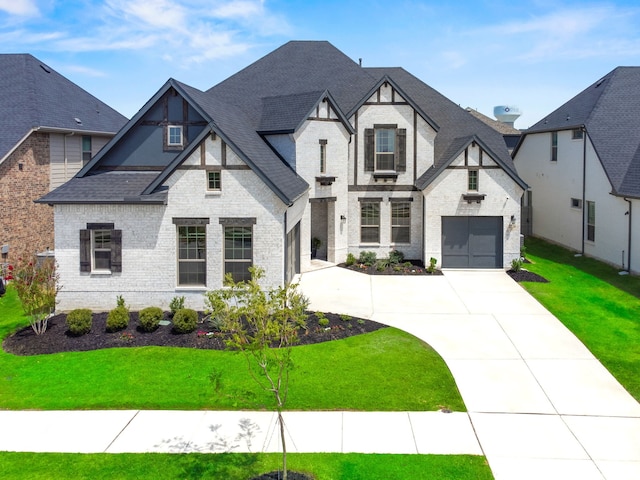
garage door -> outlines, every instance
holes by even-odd
[[[447,268],[503,268],[503,217],[442,217],[442,267]]]

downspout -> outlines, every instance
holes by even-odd
[[[582,220],[582,226],[581,249],[581,255],[585,255],[585,248],[586,224],[587,218],[586,189],[586,142],[587,136],[586,129],[583,124],[581,128],[583,132],[583,157],[582,194],[582,209],[583,213]]]
[[[627,265],[627,270],[631,275],[631,262],[632,240],[632,202],[628,198],[624,197],[622,198],[627,202],[629,206],[628,213],[629,217],[628,224],[628,244]]]

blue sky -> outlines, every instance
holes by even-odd
[[[290,40],[328,40],[356,62],[361,58],[364,66],[401,66],[461,106],[474,108],[491,117],[495,105],[517,105],[523,113],[515,127],[527,128],[618,65],[640,65],[640,7],[636,0],[607,2],[547,0],[433,1],[401,0],[338,1],[234,0],[85,0],[67,1],[45,0],[0,0],[0,53],[30,53],[111,106],[131,118],[170,76],[199,89],[206,89]]]

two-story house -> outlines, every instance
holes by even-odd
[[[135,308],[151,305],[166,306],[173,296],[184,295],[191,306],[201,308],[203,291],[220,287],[227,272],[237,279],[247,278],[251,264],[266,269],[265,284],[281,285],[311,266],[312,239],[319,239],[318,256],[336,264],[367,249],[384,258],[395,248],[409,258],[427,260],[434,256],[443,268],[506,268],[520,253],[520,200],[526,186],[517,174],[501,135],[401,68],[363,68],[327,42],[290,42],[205,92],[170,79],[96,157],[70,181],[39,201],[54,205],[56,221],[56,254],[63,287],[59,297],[61,310],[78,307],[110,308],[120,294]]]
[[[520,174],[531,187],[525,197],[526,211],[531,212],[523,220],[530,223],[533,235],[552,241],[582,254],[602,260],[628,272],[640,273],[640,67],[618,67],[525,131],[521,140],[514,152],[514,161]]]
[[[126,122],[126,118],[31,55],[25,54],[0,54],[0,167],[0,263],[14,263],[19,257],[54,248],[53,208],[33,202],[72,178]]]

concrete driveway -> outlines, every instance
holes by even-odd
[[[482,451],[486,455],[496,480],[529,479],[631,480],[640,478],[640,406],[576,337],[503,271],[445,271],[444,276],[369,276],[336,267],[329,267],[301,274],[300,289],[311,299],[311,309],[347,314],[371,319],[409,332],[428,343],[439,352],[451,370],[468,410],[468,414]]]

